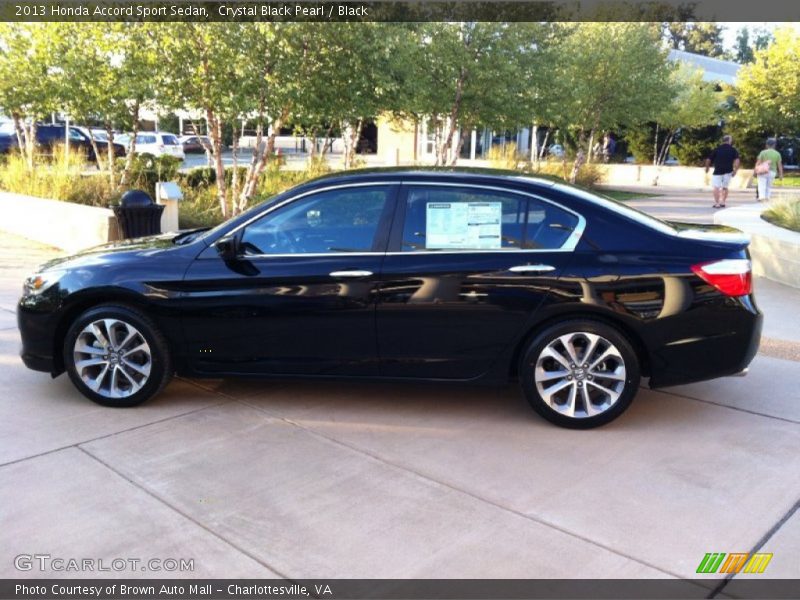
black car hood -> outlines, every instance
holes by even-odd
[[[106,264],[118,264],[147,257],[151,259],[156,256],[163,255],[186,249],[186,247],[175,244],[176,232],[120,241],[89,248],[72,255],[51,260],[41,266],[41,271],[65,268],[73,268],[82,266]]]

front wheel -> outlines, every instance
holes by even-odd
[[[78,317],[67,332],[64,343],[64,363],[69,376],[76,388],[88,398],[102,405],[117,407],[127,407],[139,404],[158,394],[169,381],[172,375],[171,363],[167,343],[152,321],[140,312],[130,307],[118,305],[104,305],[88,310]]]
[[[527,398],[533,409],[546,419],[560,426],[578,429],[587,429],[608,423],[623,413],[631,403],[638,389],[640,377],[639,360],[628,339],[614,328],[601,322],[590,320],[573,320],[551,326],[539,334],[532,340],[523,356],[520,368],[520,383]]]

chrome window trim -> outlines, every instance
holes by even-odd
[[[471,183],[460,183],[392,180],[390,181],[362,182],[342,184],[313,189],[291,197],[269,208],[236,227],[221,237],[226,238],[236,234],[239,230],[286,205],[312,194],[340,189],[364,187],[403,185],[413,186],[466,187],[495,191],[526,196],[551,205],[574,215],[578,218],[578,223],[562,246],[554,249],[522,249],[518,248],[479,250],[470,249],[462,250],[425,250],[414,252],[403,251],[383,252],[366,251],[360,252],[300,253],[262,254],[245,255],[247,259],[276,258],[382,256],[409,256],[425,254],[438,255],[478,254],[562,253],[574,251],[580,241],[586,225],[586,219],[579,213],[558,203],[529,192],[495,186]]]

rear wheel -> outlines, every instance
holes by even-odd
[[[604,323],[590,320],[573,320],[551,326],[536,336],[528,346],[520,366],[520,380],[524,393],[534,410],[551,422],[564,427],[582,429],[596,427],[612,421],[627,409],[638,390],[640,375],[639,361],[630,343],[619,331]]]
[[[92,400],[106,406],[125,407],[137,405],[159,393],[171,378],[172,372],[167,343],[150,319],[133,308],[119,305],[104,305],[85,311],[71,326],[66,336],[63,349],[65,365],[70,378],[79,391]]]

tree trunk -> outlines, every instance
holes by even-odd
[[[321,156],[325,157],[328,151],[332,149],[333,142],[333,138],[331,136],[333,128],[333,125],[330,125],[326,131],[324,140],[323,145],[321,151]]]
[[[36,140],[36,134],[37,126],[34,120],[25,128],[23,128],[25,135],[25,150],[27,165],[29,170],[33,172],[35,160]]]
[[[348,122],[343,122],[341,127],[343,134],[343,139],[345,142],[344,165],[344,169],[350,169],[355,159],[356,149],[363,122],[363,119],[359,119],[354,127]]]
[[[654,166],[658,165],[659,152],[658,145],[659,129],[659,125],[660,124],[656,123],[655,135],[654,140],[654,153],[653,164]]]
[[[225,170],[222,155],[222,129],[221,122],[210,107],[206,107],[206,115],[211,136],[213,156],[215,170],[217,189],[217,196],[220,207],[222,218],[227,219],[229,215],[227,200],[227,184],[225,180]]]
[[[96,139],[95,139],[91,128],[88,128],[90,141],[95,157],[97,169],[101,171],[103,170],[103,163],[101,158],[101,154],[98,147]]]
[[[569,180],[571,184],[575,184],[581,167],[585,164],[586,154],[584,149],[585,135],[583,130],[580,131],[578,143],[578,149]]]
[[[447,132],[443,141],[440,154],[441,159],[437,160],[437,164],[443,165],[447,163],[452,146],[453,138],[458,124],[458,120],[463,99],[463,89],[468,73],[466,67],[462,66],[459,73],[459,76],[456,82],[456,88],[452,106],[449,115],[447,123]],[[453,165],[458,157],[453,157]]]
[[[592,128],[590,131],[588,146],[588,158],[587,163],[591,164],[594,154],[594,144],[595,128]]]
[[[465,136],[460,136],[459,141],[455,150],[454,154],[450,163],[450,166],[455,166],[458,159],[464,146]],[[465,128],[466,131],[469,128]]]
[[[261,158],[263,139],[263,115],[259,115],[256,127],[256,137],[251,158],[246,176],[245,183],[242,190],[240,198],[238,199],[240,210],[242,210],[254,192],[257,181],[257,167]]]
[[[236,130],[236,120],[234,120],[233,127],[232,152],[233,165],[231,192],[232,204],[232,214],[235,215],[242,211],[244,207],[241,202],[236,201],[239,197],[239,175],[238,162],[239,140]],[[240,135],[243,134],[244,129],[243,126],[240,130]]]
[[[27,154],[26,138],[26,134],[23,128],[22,119],[21,115],[18,113],[12,113],[12,117],[17,138],[18,143],[18,147],[21,153]]]
[[[104,127],[108,138],[107,153],[107,157],[109,168],[109,182],[112,190],[116,189],[117,182],[116,181],[116,156],[114,150],[114,135],[112,125],[110,121],[104,121]]]
[[[139,114],[140,106],[139,99],[135,101],[132,113],[133,121],[132,135],[131,135],[127,151],[125,166],[121,178],[120,185],[123,186],[128,183],[130,176],[130,172],[132,168],[136,142],[136,138],[138,134],[139,122]]]
[[[539,152],[539,161],[540,161],[544,158],[544,154],[547,148],[547,144],[550,133],[550,129],[548,126],[548,130],[547,130],[543,139],[542,145]]]
[[[257,127],[256,143],[249,167],[245,185],[243,188],[239,199],[240,207],[245,207],[256,191],[258,182],[269,160],[271,160],[275,151],[275,138],[288,114],[288,107],[283,109],[281,115],[272,122],[272,131],[267,137],[266,144],[263,140],[263,115],[260,116]]]
[[[664,165],[667,158],[669,154],[669,149],[675,134],[674,130],[669,130],[662,147],[659,152],[659,156],[658,165]]]

